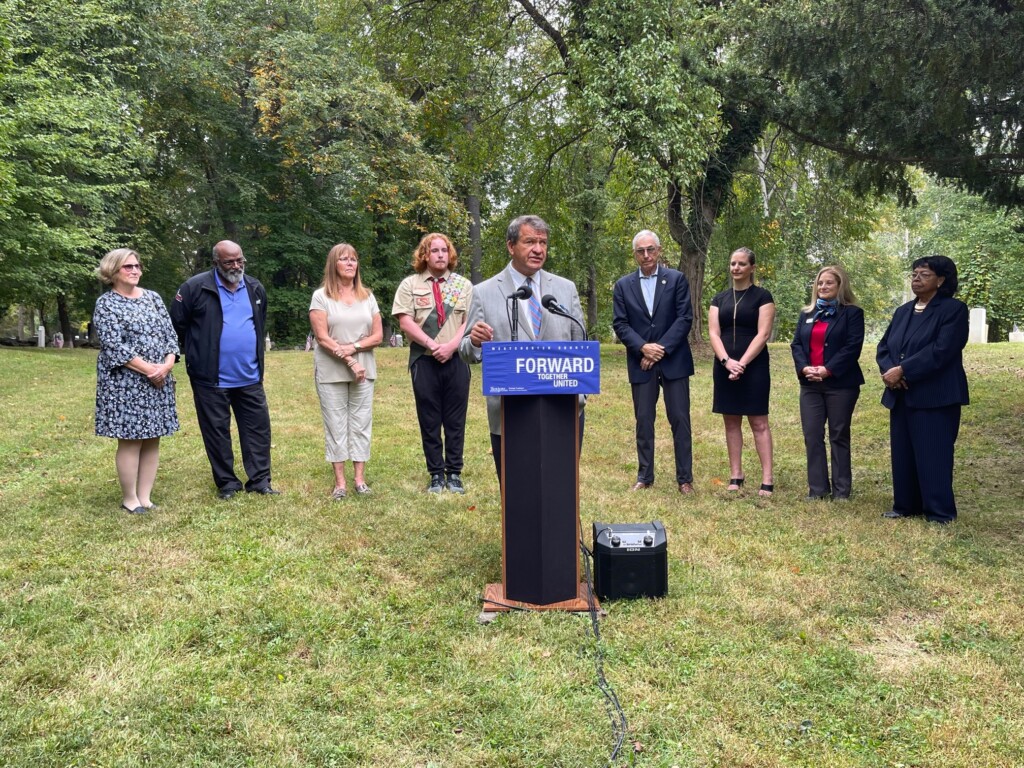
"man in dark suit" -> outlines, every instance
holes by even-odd
[[[693,318],[688,281],[680,272],[660,264],[661,248],[658,236],[653,231],[643,230],[633,238],[633,252],[639,269],[617,280],[613,294],[613,327],[618,338],[626,346],[628,377],[631,385],[636,423],[638,474],[633,490],[648,489],[654,482],[654,427],[659,391],[664,390],[666,411],[673,435],[676,469],[676,481],[680,493],[693,494],[692,453],[689,389],[689,378],[695,372],[688,337]]]
[[[549,226],[539,217],[525,214],[510,222],[507,231],[507,247],[511,262],[496,275],[474,287],[466,324],[468,329],[460,345],[460,354],[467,363],[479,363],[482,359],[482,343],[492,341],[511,341],[511,328],[507,314],[508,296],[527,283],[533,292],[531,298],[517,300],[520,338],[546,341],[583,340],[583,330],[569,319],[543,310],[539,302],[543,296],[551,295],[577,319],[583,316],[576,286],[570,281],[542,270],[547,257]],[[500,480],[501,474],[501,397],[487,397],[487,409],[493,456]],[[581,395],[581,435],[583,399]]]

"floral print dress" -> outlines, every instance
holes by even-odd
[[[179,427],[175,399],[175,381],[169,374],[162,388],[157,388],[142,374],[128,368],[124,365],[137,356],[151,363],[161,363],[168,354],[179,354],[178,341],[165,305],[157,293],[145,290],[140,298],[127,298],[112,290],[104,294],[96,302],[93,321],[101,346],[97,361],[96,436],[136,440],[156,438],[173,434]]]

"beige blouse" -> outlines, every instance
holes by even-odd
[[[374,317],[379,314],[379,307],[372,293],[364,301],[358,301],[351,305],[327,297],[323,288],[318,288],[312,296],[310,311],[324,311],[326,315],[328,334],[340,344],[349,344],[360,340],[371,334]],[[342,358],[338,357],[316,344],[314,354],[314,370],[316,383],[330,383],[354,381],[355,375]],[[374,353],[372,349],[358,352],[354,357],[366,371],[366,380],[375,380],[377,374]]]

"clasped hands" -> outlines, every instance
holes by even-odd
[[[152,385],[157,388],[163,388],[166,383],[167,377],[170,373],[173,367],[173,362],[169,363],[153,364],[151,371],[146,374],[147,378]]]
[[[654,342],[645,343],[641,348],[641,369],[645,371],[650,370],[665,357],[665,350],[662,345]]]
[[[831,375],[829,371],[823,366],[807,366],[801,371],[806,379],[811,382],[819,382],[823,381]]]
[[[738,360],[735,360],[730,357],[725,362],[724,366],[729,373],[728,379],[731,381],[737,381],[745,371],[745,365]]]
[[[442,344],[435,344],[433,348],[429,350],[433,358],[442,364],[448,362],[454,355],[458,347],[460,339],[456,338]]]
[[[883,381],[887,388],[895,390],[907,390],[909,385],[904,377],[904,373],[901,366],[895,366],[882,373]]]

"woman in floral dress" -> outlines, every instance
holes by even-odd
[[[93,321],[101,346],[97,361],[96,435],[118,439],[116,466],[122,493],[122,509],[131,514],[142,514],[155,508],[151,496],[158,467],[160,438],[177,432],[179,425],[176,410],[174,380],[171,372],[179,350],[176,336],[164,303],[157,293],[139,287],[142,268],[138,254],[130,249],[115,249],[104,256],[97,270],[100,280],[112,288],[96,301]]]

